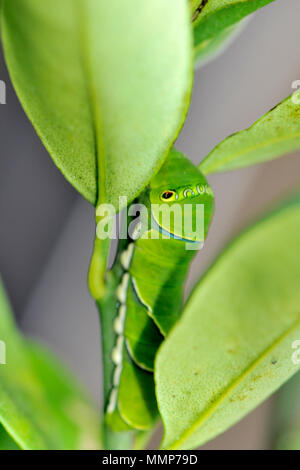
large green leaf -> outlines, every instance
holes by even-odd
[[[209,40],[255,11],[274,1],[275,0],[203,0],[199,2],[198,17],[195,13],[194,30],[194,41],[196,54],[197,56],[197,49],[205,47],[205,41]]]
[[[219,172],[237,169],[259,163],[276,158],[300,148],[300,99],[296,92],[253,124],[250,128],[239,132],[227,138],[214,148],[200,164],[199,167],[204,174]]]
[[[292,360],[292,343],[300,337],[300,197],[294,203],[274,213],[247,231],[227,249],[195,289],[185,308],[183,316],[161,347],[156,362],[156,379],[158,403],[165,429],[163,447],[168,448],[192,448],[200,445],[228,428],[259,404],[300,368]]]
[[[10,310],[2,287],[0,284],[0,339],[6,347],[6,364],[0,364],[0,422],[15,442],[23,449],[94,449],[100,447],[100,423],[97,412],[90,404],[76,383],[55,359],[41,347],[25,341],[18,333],[12,320]],[[12,444],[7,441],[7,445],[11,446]]]
[[[3,0],[2,34],[6,60],[15,89],[26,112],[56,164],[68,179],[90,202],[95,203],[97,196],[96,166],[100,175],[99,193],[106,201],[118,205],[118,195],[127,196],[130,201],[139,193],[162,163],[182,124],[188,106],[192,77],[192,44],[188,5],[186,0],[152,0],[147,2],[135,0]]]

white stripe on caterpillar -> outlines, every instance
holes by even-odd
[[[121,371],[122,373],[122,364],[119,364],[116,368],[114,373],[113,382],[114,387],[118,387],[120,379]]]
[[[141,221],[139,221],[136,225],[131,235],[131,237],[133,240],[137,240],[140,236],[141,232],[143,226]]]
[[[126,302],[127,295],[127,291],[129,279],[129,274],[127,271],[123,276],[121,282],[116,291],[116,295],[117,299],[121,304],[125,304]]]
[[[131,278],[134,289],[139,301],[140,301],[141,304],[146,307],[146,309],[150,312],[148,313],[152,313],[152,309],[141,296],[136,282],[135,278],[131,277],[133,278]]]
[[[117,317],[115,319],[113,326],[114,330],[117,335],[116,342],[111,355],[112,360],[116,367],[113,376],[113,387],[111,391],[107,408],[107,413],[112,414],[117,406],[118,388],[122,371],[123,352],[124,344],[124,328],[126,316],[126,306],[128,286],[130,277],[128,272],[124,272],[120,283],[116,290],[116,297],[120,304]],[[129,270],[130,264],[133,254],[134,244],[130,243],[125,251],[120,256],[121,265],[125,271]]]
[[[124,339],[123,335],[119,335],[117,339],[116,345],[113,349],[112,354],[112,360],[116,366],[122,363],[122,351],[123,347]]]
[[[126,305],[124,305],[122,304],[119,309],[119,313],[114,322],[114,330],[117,335],[121,335],[122,334],[124,329],[124,325],[126,314]]]
[[[110,395],[109,403],[107,407],[107,413],[113,413],[114,410],[116,406],[117,401],[117,397],[118,391],[116,388],[113,388]]]
[[[121,254],[120,259],[122,267],[127,271],[129,269],[131,261],[133,255],[134,247],[134,243],[130,243],[125,251]]]

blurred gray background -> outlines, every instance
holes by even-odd
[[[98,314],[86,288],[86,278],[93,241],[93,208],[76,193],[55,167],[26,117],[14,93],[1,54],[0,77],[7,84],[7,105],[0,105],[0,270],[18,321],[23,331],[48,345],[59,354],[86,386],[97,403],[101,403],[101,367],[100,330]],[[300,33],[299,24],[300,0],[277,0],[255,15],[233,44],[219,58],[197,71],[189,116],[176,146],[198,163],[218,142],[233,132],[246,127],[291,93],[291,83],[300,78],[300,64],[299,55]],[[300,152],[271,163],[235,172],[213,176],[209,179],[216,194],[216,213],[208,241],[194,263],[190,274],[187,290],[192,286],[226,243],[243,227],[256,218],[281,198],[300,187]],[[272,404],[269,400],[236,426],[205,446],[206,449],[256,449],[267,448]]]

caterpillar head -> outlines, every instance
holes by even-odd
[[[203,242],[207,234],[210,223],[212,218],[214,206],[214,199],[213,192],[203,174],[185,157],[179,152],[172,150],[161,170],[158,174],[151,182],[150,198],[151,206],[151,214],[160,232],[167,234],[173,238],[193,242]]]

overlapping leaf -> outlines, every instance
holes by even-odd
[[[194,22],[194,41],[196,48],[204,41],[208,40],[216,36],[217,34],[243,19],[245,17],[259,9],[274,1],[275,0],[202,0],[200,3],[198,11],[199,11],[198,15]]]

